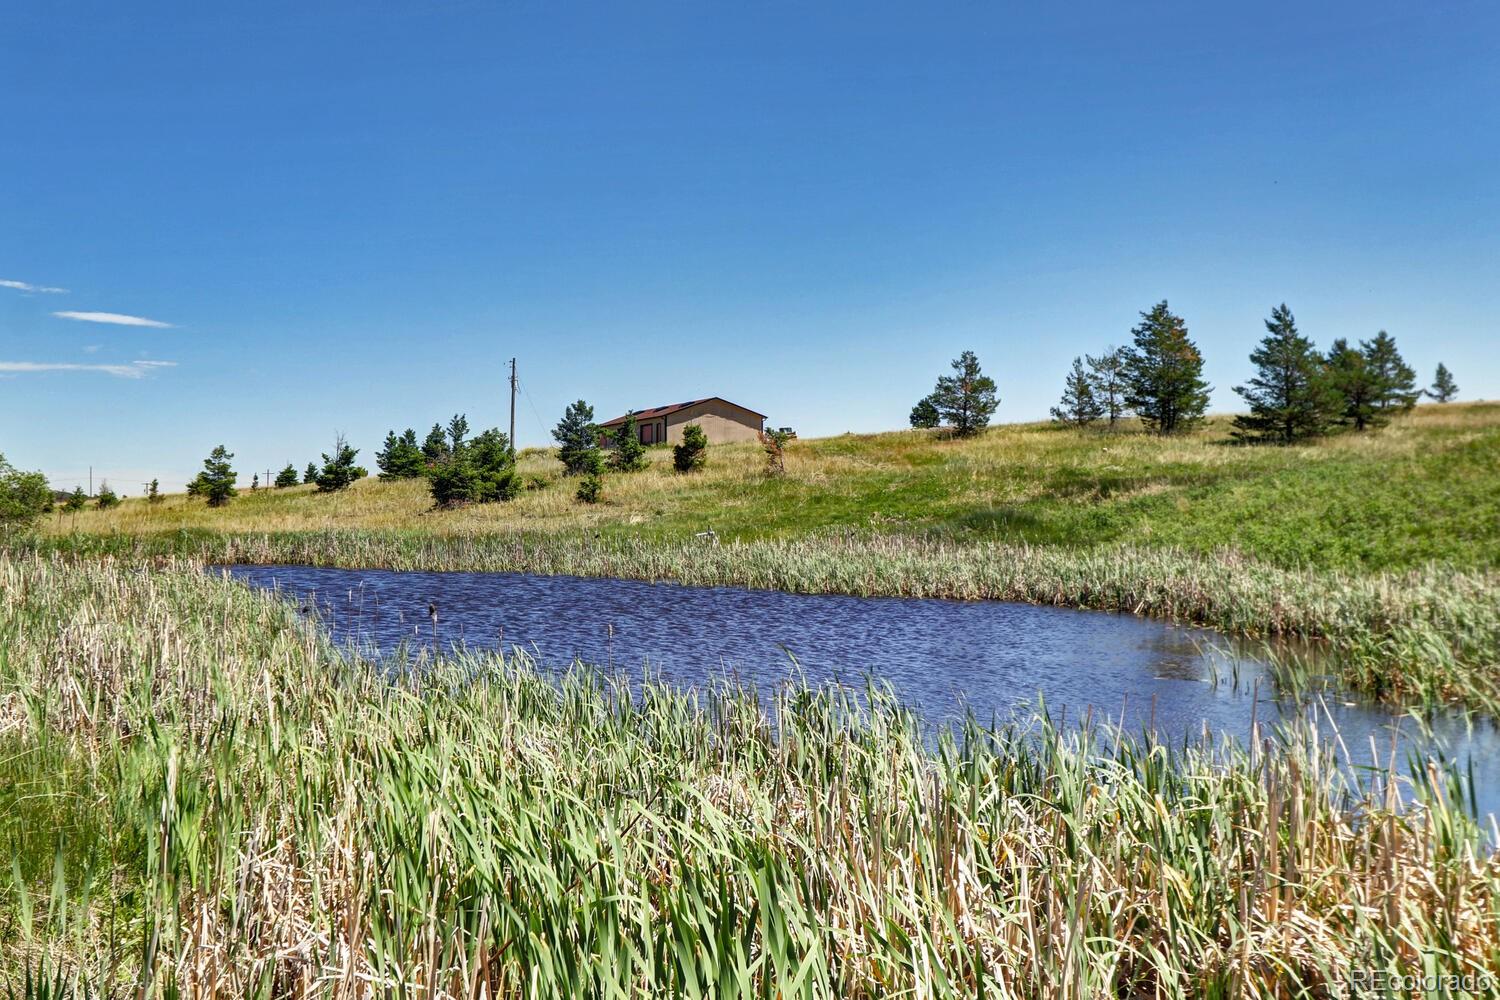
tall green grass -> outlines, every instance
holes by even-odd
[[[38,547],[82,556],[113,555],[135,559],[181,556],[217,563],[273,563],[414,570],[509,571],[675,581],[692,585],[749,587],[812,593],[1009,600],[1155,616],[1214,628],[1236,636],[1311,639],[1322,672],[1335,673],[1344,684],[1380,698],[1426,703],[1453,702],[1500,715],[1500,574],[1432,565],[1404,572],[1366,573],[1279,568],[1230,553],[1203,554],[1166,548],[1108,547],[1085,549],[940,541],[851,533],[721,544],[670,543],[579,534],[458,534],[355,531],[228,535],[204,531],[154,535],[60,536],[36,540]]]
[[[1397,771],[1354,778],[1313,733],[1269,735],[1249,750],[1204,744],[1174,749],[1089,731],[965,729],[930,745],[913,717],[881,690],[787,688],[760,692],[723,684],[688,692],[577,669],[545,677],[523,658],[469,657],[390,668],[340,654],[290,606],[183,563],[22,555],[0,558],[0,837],[15,860],[0,899],[0,957],[18,978],[43,965],[108,995],[249,997],[874,996],[1168,997],[1321,995],[1357,969],[1473,974],[1500,967],[1500,863],[1468,811],[1462,773],[1419,767],[1410,808],[1399,807]]]

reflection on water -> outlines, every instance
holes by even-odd
[[[279,589],[317,611],[336,639],[385,654],[401,646],[523,648],[544,665],[564,666],[576,660],[635,671],[646,664],[666,681],[685,686],[728,671],[763,686],[774,686],[798,669],[813,683],[834,679],[859,684],[869,675],[890,683],[902,700],[933,721],[953,719],[968,708],[982,721],[1003,721],[1044,701],[1053,717],[1108,719],[1134,732],[1149,728],[1172,743],[1207,731],[1245,741],[1254,716],[1264,726],[1298,713],[1318,719],[1324,732],[1336,732],[1357,765],[1389,759],[1398,724],[1403,743],[1416,738],[1420,723],[1347,697],[1297,704],[1274,698],[1268,669],[1251,648],[1239,647],[1216,633],[1125,615],[1007,603],[812,595],[602,579],[491,573],[432,573],[280,566],[234,566],[227,572],[255,586]],[[1481,811],[1500,812],[1500,734],[1488,720],[1471,725],[1456,715],[1429,719],[1434,742],[1420,745],[1473,765]]]

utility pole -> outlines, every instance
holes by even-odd
[[[89,481],[89,488],[88,493],[91,498],[94,494],[92,476],[92,467],[90,464],[88,473]]]
[[[515,408],[517,384],[516,360],[513,356],[510,362],[510,374],[509,378],[510,388],[510,400],[509,441],[510,454],[513,460],[516,453],[515,432]]]

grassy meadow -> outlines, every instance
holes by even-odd
[[[1468,809],[1464,774],[1429,763],[1403,791],[1398,773],[1351,773],[1312,732],[1266,733],[1250,747],[1168,747],[1092,731],[968,729],[931,748],[915,720],[881,692],[713,687],[687,692],[575,670],[560,679],[541,675],[523,658],[475,656],[396,669],[342,655],[289,605],[170,557],[139,561],[18,553],[0,556],[0,837],[12,861],[0,880],[0,963],[21,995],[169,997],[1099,997],[1333,996],[1355,970],[1471,976],[1500,967],[1500,861]]]
[[[1377,432],[1341,435],[1297,447],[1243,447],[1230,443],[1228,418],[1215,418],[1193,433],[1164,440],[1128,427],[1121,432],[1081,431],[1045,424],[995,426],[976,439],[948,440],[929,430],[792,441],[787,450],[785,477],[767,477],[758,445],[714,446],[706,470],[688,477],[673,474],[667,448],[651,449],[649,471],[606,477],[604,504],[580,505],[551,451],[529,450],[520,457],[519,472],[538,484],[513,502],[435,512],[424,481],[362,481],[339,495],[318,495],[311,486],[248,492],[217,511],[179,494],[154,507],[135,497],[114,510],[52,515],[47,533],[158,533],[197,528],[227,534],[353,529],[450,534],[597,532],[608,538],[678,541],[710,528],[726,541],[797,538],[833,529],[954,541],[1090,547],[1119,544],[1235,553],[1286,568],[1399,571],[1435,560],[1462,568],[1500,568],[1500,403],[1426,405]]]

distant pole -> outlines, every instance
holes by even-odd
[[[92,479],[92,467],[90,464],[88,473],[89,479],[89,488],[88,493],[91,498],[94,494]]]
[[[511,373],[509,378],[510,386],[510,403],[509,444],[511,456],[513,459],[516,451],[515,440],[515,409],[517,382],[516,367],[516,360],[513,356],[510,362]]]

